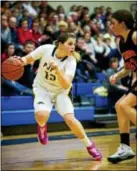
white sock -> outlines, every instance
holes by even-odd
[[[92,143],[86,135],[85,138],[79,140],[83,142],[86,147],[92,146],[91,145]]]

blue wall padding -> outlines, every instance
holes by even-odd
[[[93,91],[95,87],[103,86],[102,85],[102,83],[79,83],[75,84],[74,82],[73,87],[73,93],[77,95],[84,95],[93,94]]]
[[[108,106],[108,98],[107,97],[103,97],[101,96],[95,95],[95,101],[96,107],[101,107]]]
[[[100,81],[104,81],[106,79],[105,75],[101,72],[96,74],[97,75],[97,79]]]
[[[2,126],[21,125],[36,124],[34,117],[34,110],[32,109],[30,110],[24,110],[8,111],[2,111],[2,118],[1,116],[2,121],[2,123],[1,121]],[[94,120],[94,107],[76,107],[75,110],[75,114],[76,118],[83,121],[90,120]],[[63,122],[63,118],[53,109],[51,113],[50,119],[49,119],[48,123]]]
[[[4,111],[20,110],[34,109],[33,108],[33,96],[5,96],[7,97],[2,97],[1,102],[1,110]]]

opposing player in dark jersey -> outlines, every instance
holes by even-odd
[[[114,75],[113,74],[110,78],[110,83],[115,84],[117,80],[123,78],[132,72],[133,78],[128,93],[119,99],[115,106],[117,113],[118,122],[120,133],[121,144],[116,153],[108,157],[108,161],[115,163],[132,158],[135,156],[135,155],[130,146],[130,138],[129,134],[130,130],[130,121],[136,125],[136,118],[137,112],[135,108],[137,104],[137,32],[134,28],[133,30],[134,25],[134,21],[132,16],[130,12],[126,10],[118,10],[113,14],[112,19],[112,29],[115,35],[120,37],[119,45],[119,49],[121,52],[122,56],[124,60],[124,64],[125,64],[123,69]]]

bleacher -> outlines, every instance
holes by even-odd
[[[33,98],[32,96],[8,96],[6,97],[2,97],[1,105],[2,107],[2,126],[22,125],[35,124],[36,122],[34,118]],[[93,91],[95,87],[97,87],[102,86],[102,82],[97,82],[99,83],[74,83],[73,86],[73,93],[74,97],[79,96],[80,101],[76,105],[74,101],[75,111],[75,117],[81,121],[93,121],[95,118],[95,109],[98,108],[102,108],[107,107],[107,97],[103,97],[93,94]],[[48,123],[64,122],[61,116],[53,109],[49,120]]]

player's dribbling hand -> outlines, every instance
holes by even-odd
[[[115,74],[111,76],[110,76],[109,80],[111,84],[116,84],[117,80],[116,78],[116,74]]]
[[[13,56],[11,57],[15,58],[19,60],[24,64],[24,63],[21,57],[19,56]]]
[[[18,59],[21,59],[21,57],[19,56],[11,56]]]

